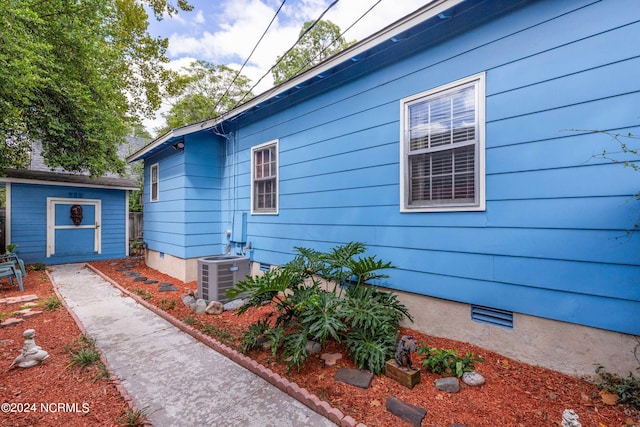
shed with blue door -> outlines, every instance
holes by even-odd
[[[138,189],[136,182],[119,178],[92,178],[88,176],[39,171],[7,169],[0,180],[4,185],[6,193],[6,216],[5,231],[6,242],[17,244],[17,253],[27,264],[36,263],[55,264],[127,257],[129,253],[128,220],[128,191]]]
[[[291,260],[295,246],[324,250],[349,241],[366,242],[370,253],[395,264],[383,286],[398,292],[417,320],[413,326],[430,334],[472,342],[515,358],[573,374],[592,374],[596,362],[625,375],[636,367],[634,335],[640,334],[640,239],[635,228],[640,212],[635,196],[640,190],[637,172],[621,163],[639,159],[620,150],[627,134],[640,135],[640,43],[640,18],[635,0],[511,1],[483,0],[445,0],[431,3],[310,70],[262,94],[218,118],[172,130],[128,158],[145,162],[145,235],[148,265],[187,281],[196,279],[196,258],[226,252],[249,255],[255,272]]]

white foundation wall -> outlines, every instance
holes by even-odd
[[[198,258],[184,259],[165,254],[151,250],[147,250],[145,258],[145,261],[148,266],[162,273],[166,274],[184,282],[190,282],[198,279],[197,274]]]
[[[635,372],[639,364],[634,355],[634,350],[639,342],[636,337],[630,335],[515,313],[513,314],[513,329],[485,324],[471,320],[471,310],[469,305],[402,292],[395,292],[414,318],[414,323],[406,321],[402,325],[432,336],[446,338],[470,343],[522,362],[547,368],[578,377],[595,376],[595,369],[600,365],[604,366],[608,372],[615,373],[625,377],[631,372]]]
[[[594,377],[597,366],[602,365],[609,372],[625,377],[631,372],[635,373],[639,363],[634,356],[634,350],[639,343],[638,338],[630,335],[515,313],[513,317],[513,328],[506,328],[472,321],[470,305],[394,290],[400,300],[409,310],[414,319],[413,323],[406,321],[402,325],[432,336],[446,338],[470,343],[519,361],[579,377]],[[162,258],[158,252],[148,250],[146,260],[148,266],[185,282],[197,280],[197,259],[186,260],[165,254]],[[258,275],[262,274],[257,263],[251,262],[251,275]]]

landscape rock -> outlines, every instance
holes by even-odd
[[[342,355],[341,353],[325,353],[321,355],[321,360],[323,360],[324,364],[324,366],[335,366],[337,362],[341,360],[343,356]]]
[[[308,355],[315,354],[321,351],[322,350],[322,346],[317,342],[310,340],[308,340],[305,347],[306,351]]]
[[[484,384],[485,382],[485,378],[480,374],[474,371],[472,372],[465,372],[462,377],[462,381],[466,384],[470,386],[480,386]]]
[[[30,302],[38,300],[40,298],[36,295],[30,294],[28,295],[24,295],[13,297],[8,297],[0,299],[0,304],[10,304],[8,305],[14,304]]]
[[[393,396],[386,399],[386,409],[393,414],[417,427],[421,425],[422,421],[426,415],[427,411],[424,409],[407,403]]]
[[[0,327],[6,327],[22,323],[25,320],[18,318],[7,318],[0,323]]]
[[[220,314],[224,312],[224,306],[221,302],[217,301],[211,301],[207,306],[204,313],[212,315],[216,315]]]
[[[161,283],[157,286],[159,287],[158,290],[160,292],[165,292],[176,291],[179,289],[170,283]]]
[[[578,421],[579,417],[578,416],[573,410],[569,409],[565,409],[563,412],[562,417],[562,427],[582,427],[582,424]]]
[[[363,370],[347,368],[339,368],[334,376],[334,380],[359,387],[365,389],[369,388],[371,382],[373,378],[373,374],[371,372]]]
[[[457,377],[447,377],[438,379],[434,382],[436,389],[446,392],[451,393],[458,393],[460,389],[460,385]]]
[[[148,278],[143,276],[137,276],[133,277],[133,282],[143,282],[147,280],[148,280]]]
[[[196,300],[192,295],[184,294],[186,295],[182,295],[181,299],[182,301],[185,306],[193,308],[195,306]]]
[[[153,280],[149,279],[151,280],[146,280],[145,279],[144,284],[154,284],[159,282],[157,280]]]
[[[207,307],[207,302],[203,299],[197,299],[195,303],[193,308],[196,314],[204,314]]]
[[[236,299],[231,301],[224,304],[224,309],[225,311],[229,311],[237,309],[245,305],[245,301],[242,299]]]

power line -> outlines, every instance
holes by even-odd
[[[335,42],[342,38],[345,34],[359,22],[377,6],[382,0],[379,0],[374,4],[345,30],[337,37],[333,39],[330,43],[319,52],[308,62],[298,69],[293,75],[297,75],[303,71],[306,70],[309,65],[313,64],[313,62],[332,46]]]
[[[219,99],[215,105],[213,109],[214,115],[216,110],[225,97],[229,92],[231,88],[252,56],[263,39],[283,7],[287,0],[283,0],[280,6],[271,20],[269,24],[263,33],[260,38],[254,46],[251,52],[242,65],[239,71],[237,72],[232,81],[228,86],[223,95]],[[249,92],[255,87],[254,85]],[[242,99],[247,96],[245,95]]]
[[[295,47],[309,31],[315,27],[315,26],[322,18],[339,0],[334,0],[321,14],[312,24],[312,25],[303,32],[295,43],[282,55],[270,69],[266,72],[234,106],[232,109],[236,106],[243,102],[245,99],[260,83],[283,59],[288,53],[292,51]]]

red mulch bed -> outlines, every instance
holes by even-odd
[[[394,396],[406,402],[426,409],[427,415],[421,425],[447,427],[457,423],[470,427],[514,426],[519,427],[561,426],[562,410],[572,409],[578,414],[583,427],[611,427],[640,425],[640,414],[633,407],[605,404],[595,385],[587,381],[542,368],[528,365],[467,343],[429,336],[410,329],[404,329],[401,333],[410,335],[432,347],[455,349],[461,354],[469,352],[482,357],[484,362],[476,364],[476,370],[486,378],[486,384],[479,387],[469,387],[463,384],[460,393],[450,394],[436,390],[432,383],[440,376],[421,369],[421,383],[410,390],[385,376],[375,377],[369,389],[362,389],[333,380],[336,370],[341,367],[355,367],[347,357],[343,347],[335,342],[328,345],[325,352],[340,352],[345,355],[336,367],[324,367],[319,355],[311,356],[301,370],[288,373],[286,364],[274,359],[269,351],[252,351],[248,356],[326,401],[344,413],[369,426],[410,426],[385,409],[387,397]],[[128,290],[165,311],[180,321],[188,323],[231,347],[238,349],[240,336],[247,326],[271,311],[269,306],[250,310],[240,317],[233,312],[225,312],[220,315],[197,315],[182,303],[181,296],[189,290],[197,290],[197,282],[183,283],[139,263],[133,270],[151,279],[174,284],[180,291],[158,293],[158,285],[135,282],[109,260],[90,264]],[[421,367],[419,355],[413,354],[413,364]],[[47,333],[38,331],[38,336],[44,338]]]
[[[71,346],[83,335],[73,319],[63,306],[51,311],[44,310],[42,306],[44,298],[55,296],[52,286],[45,271],[30,271],[24,279],[25,292],[21,293],[16,286],[10,287],[6,278],[0,284],[0,299],[16,296],[35,294],[40,298],[32,310],[43,313],[24,320],[21,324],[0,328],[0,403],[2,407],[0,414],[0,426],[49,426],[53,427],[100,426],[119,426],[128,406],[112,381],[107,379],[94,380],[99,371],[96,366],[82,367],[70,366],[71,356],[65,347]],[[20,354],[24,341],[22,334],[27,329],[36,329],[35,343],[50,354],[43,364],[27,369],[18,368],[8,369],[15,358]],[[21,309],[23,304],[0,304],[0,316],[4,319],[11,317],[21,317],[11,314]]]
[[[563,409],[574,409],[584,427],[611,427],[640,425],[640,413],[629,406],[605,404],[597,389],[592,383],[552,371],[524,364],[470,344],[426,335],[406,328],[402,334],[410,334],[432,347],[456,349],[461,353],[470,352],[485,359],[475,365],[488,382],[480,387],[463,386],[459,393],[452,394],[436,391],[432,382],[440,377],[421,369],[422,382],[410,390],[385,376],[375,377],[368,390],[333,381],[336,370],[341,367],[354,367],[339,344],[329,344],[325,351],[343,353],[346,357],[335,367],[324,367],[318,355],[312,356],[300,371],[287,372],[286,364],[274,359],[268,351],[253,351],[248,355],[275,372],[305,388],[344,413],[369,426],[410,426],[385,409],[386,398],[393,396],[428,410],[422,426],[448,427],[457,423],[468,427],[497,426],[533,427],[546,426],[559,426]],[[26,319],[21,324],[0,329],[0,403],[9,403],[16,412],[0,413],[0,426],[112,426],[120,424],[128,407],[112,380],[93,380],[98,371],[96,367],[82,368],[69,365],[71,357],[65,348],[77,341],[82,334],[64,307]],[[140,262],[134,270],[151,279],[172,283],[181,290],[173,292],[158,292],[158,286],[134,282],[108,260],[90,264],[128,290],[165,311],[180,321],[187,322],[237,350],[240,337],[246,326],[273,310],[268,306],[250,310],[241,317],[230,311],[219,315],[196,315],[181,303],[181,295],[197,288],[196,282],[184,283],[149,268]],[[51,355],[42,365],[27,369],[7,369],[22,347],[24,329],[36,329],[35,342]],[[24,294],[2,282],[0,289],[0,298],[28,294],[40,296],[39,305],[46,298],[55,294],[45,272],[33,271],[26,277]],[[0,314],[4,319],[21,308],[22,304],[0,304]],[[419,356],[413,354],[413,364],[420,366]]]

